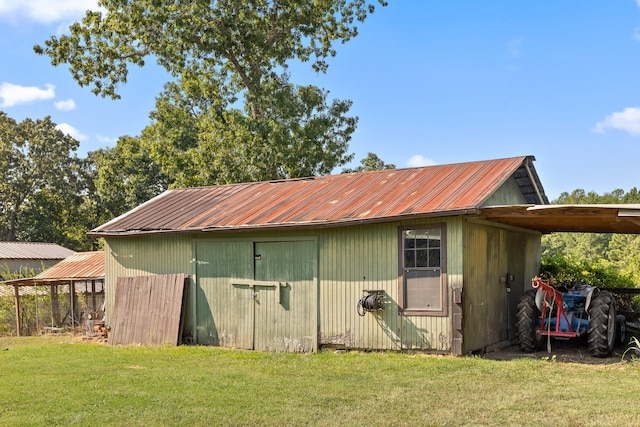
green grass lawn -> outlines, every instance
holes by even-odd
[[[306,355],[261,353],[202,347],[124,348],[74,342],[68,337],[0,338],[0,425],[82,425],[91,426],[120,425],[289,425],[372,426],[427,425],[640,426],[640,362],[625,362],[597,365],[572,364],[529,359],[505,361],[392,353],[335,353],[329,351]]]

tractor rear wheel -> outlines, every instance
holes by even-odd
[[[590,306],[588,310],[589,317],[588,336],[588,346],[592,355],[596,357],[607,357],[612,353],[616,339],[616,312],[614,295],[608,291],[597,291],[592,298]]]
[[[535,302],[536,288],[525,292],[517,305],[516,322],[516,326],[518,342],[521,350],[527,352],[534,352],[538,349],[541,342],[541,336],[536,333],[537,324],[540,314]]]

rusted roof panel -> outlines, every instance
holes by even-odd
[[[18,259],[49,260],[64,259],[73,254],[75,252],[54,243],[31,242],[5,242],[0,242],[0,259]]]
[[[105,277],[105,257],[103,251],[95,251],[93,252],[79,252],[74,254],[34,277],[36,281],[43,281],[69,279],[100,279]]]
[[[514,158],[404,169],[385,170],[288,180],[169,190],[119,217],[93,230],[91,235],[103,235],[124,233],[209,231],[227,229],[313,225],[318,226],[354,222],[369,222],[414,216],[444,215],[456,212],[475,212],[481,203],[517,172],[533,169],[533,156],[523,156]],[[530,186],[532,181],[539,179],[532,173],[526,173],[530,177],[520,185]],[[542,198],[538,197],[536,203],[548,203],[542,191]]]

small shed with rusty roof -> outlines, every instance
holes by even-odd
[[[0,267],[7,268],[11,273],[16,273],[30,269],[36,271],[40,271],[53,265],[73,254],[74,251],[53,243],[35,242],[26,242],[4,241],[0,243]]]
[[[93,251],[73,253],[53,266],[32,277],[8,280],[0,282],[0,297],[13,296],[15,300],[15,333],[19,336],[27,329],[38,333],[44,329],[57,330],[67,326],[73,328],[79,325],[84,314],[90,314],[94,320],[103,316],[104,294],[105,262],[104,251]],[[34,304],[36,318],[30,320],[28,326],[22,325],[21,318],[22,305],[21,298],[25,296],[29,296]],[[40,313],[38,314],[38,299],[40,299]],[[50,318],[44,318],[45,313]]]
[[[169,190],[89,233],[105,240],[107,324],[115,303],[115,287],[119,277],[182,273],[189,275],[183,338],[186,342],[256,350],[297,352],[314,351],[321,346],[389,350],[411,349],[460,354],[505,343],[515,337],[515,305],[540,267],[541,232],[534,228],[492,220],[483,209],[498,206],[537,206],[549,204],[531,156],[494,160],[273,181]]]

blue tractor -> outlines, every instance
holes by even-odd
[[[538,350],[545,336],[550,344],[550,338],[567,339],[586,335],[589,349],[594,357],[606,357],[611,354],[616,342],[623,343],[625,338],[625,318],[621,315],[616,315],[616,299],[612,292],[589,285],[578,285],[570,289],[561,290],[553,285],[550,280],[544,280],[536,276],[532,281],[532,289],[525,292],[518,305],[516,323],[518,341],[522,351],[532,352]]]

